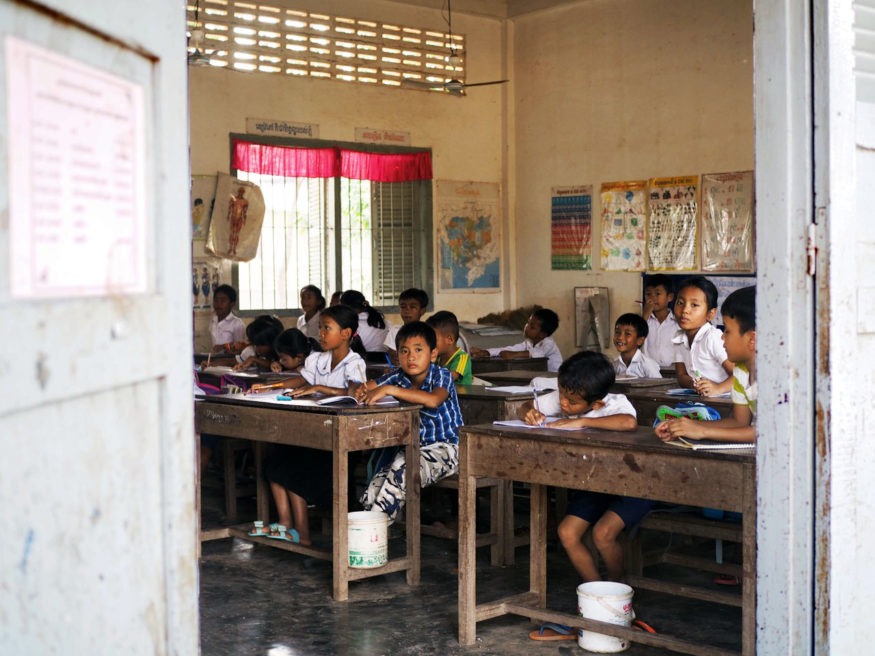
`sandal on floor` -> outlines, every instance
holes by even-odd
[[[268,535],[268,531],[265,531],[263,521],[257,520],[253,522],[253,529],[247,533],[249,536],[260,537],[265,537]]]
[[[724,574],[717,574],[714,578],[714,583],[719,585],[728,586],[736,586],[740,584],[740,580],[737,576]]]
[[[300,538],[298,532],[294,529],[286,529],[286,527],[282,525],[278,525],[276,535],[272,531],[267,537],[274,539],[285,541],[297,544],[300,543]]]
[[[552,641],[577,640],[577,630],[568,626],[550,622],[542,624],[537,630],[532,631],[529,635],[529,639],[540,641]]]

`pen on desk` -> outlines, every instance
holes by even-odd
[[[541,412],[538,400],[538,392],[537,388],[533,386],[533,407],[538,413],[542,415],[542,419],[539,422],[539,427],[544,425],[543,413]]]

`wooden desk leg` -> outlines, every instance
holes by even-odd
[[[225,508],[226,518],[228,522],[233,524],[237,523],[237,503],[236,472],[234,450],[232,447],[232,438],[222,438],[222,445],[224,485]]]
[[[348,452],[341,449],[336,439],[335,446],[332,452],[333,464],[333,552],[332,556],[333,572],[333,600],[338,601],[347,601],[349,585],[348,523]]]
[[[412,433],[412,442],[405,447],[406,472],[405,495],[405,505],[406,539],[408,567],[406,573],[406,580],[408,585],[413,586],[419,585],[421,571],[420,548],[420,527],[421,521],[420,510],[421,477],[420,472],[419,431],[417,430]]]
[[[459,583],[458,594],[458,611],[459,643],[463,646],[473,645],[476,640],[476,480],[467,474],[469,467],[467,461],[467,447],[464,441],[460,446],[459,484],[458,496],[459,502],[459,516],[458,537],[459,541],[458,566]]]
[[[505,566],[513,565],[515,561],[514,503],[513,490],[513,481],[502,481],[498,489],[498,503],[500,519],[499,530],[499,538],[502,554],[499,564]]]
[[[755,465],[746,466],[743,505],[742,528],[743,543],[742,550],[743,555],[742,606],[742,656],[754,656],[756,651],[756,533],[757,529],[756,496],[756,484]]]
[[[538,595],[539,607],[546,608],[546,584],[547,580],[546,559],[547,494],[546,486],[532,484],[531,491],[530,559],[530,591]]]
[[[264,522],[266,528],[270,523],[270,504],[271,494],[268,481],[264,478],[263,469],[264,454],[266,447],[265,443],[257,441],[254,444],[254,452],[256,471],[256,500],[257,504],[256,513],[257,518]]]

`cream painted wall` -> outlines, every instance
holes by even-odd
[[[503,144],[506,140],[503,118],[506,89],[500,86],[472,89],[465,98],[415,90],[391,88],[209,68],[190,68],[191,158],[193,174],[208,174],[229,169],[229,132],[244,132],[247,116],[319,124],[321,138],[353,141],[356,127],[380,128],[410,132],[413,146],[433,148],[434,178],[502,183],[505,169]],[[501,20],[453,13],[454,31],[465,35],[469,45],[467,56],[468,82],[502,79],[506,70],[504,28]],[[337,15],[392,21],[417,27],[446,29],[440,11],[377,0],[366,3],[350,1],[309,2],[313,9]],[[505,308],[502,293],[437,293],[434,307],[454,311],[461,319],[471,319]],[[196,329],[201,336],[208,318],[198,317]],[[307,8],[308,2],[294,2],[294,7]]]
[[[573,286],[606,286],[612,289],[612,319],[624,312],[639,312],[640,274],[601,272],[595,256],[593,272],[550,271],[550,187],[577,184],[593,184],[593,246],[597,255],[600,237],[598,189],[602,182],[664,176],[753,169],[754,158],[753,125],[752,7],[750,0],[593,0],[522,17],[513,24],[514,139],[515,221],[511,260],[517,264],[513,283],[519,305],[538,302],[557,310],[561,320],[557,341],[565,354],[573,351]]]

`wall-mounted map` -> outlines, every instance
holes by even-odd
[[[500,229],[501,225],[499,187],[497,183],[446,181],[435,181],[437,204],[438,265],[439,289],[443,291],[478,289],[496,290],[500,288]]]

